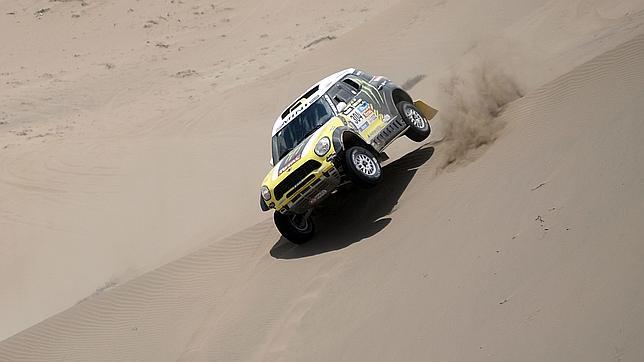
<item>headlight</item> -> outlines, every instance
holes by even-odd
[[[261,194],[262,198],[266,201],[268,201],[271,199],[271,195],[270,191],[267,186],[262,186],[261,189]]]
[[[328,137],[322,137],[318,142],[314,149],[315,153],[319,156],[323,156],[329,152],[330,148],[330,141]]]

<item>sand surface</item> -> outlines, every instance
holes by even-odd
[[[195,361],[274,360],[293,361],[377,360],[604,361],[641,361],[644,356],[644,143],[644,4],[641,0],[335,1],[315,5],[306,1],[90,1],[0,0],[0,253],[0,361]],[[392,146],[383,184],[370,191],[353,190],[324,209],[318,219],[319,235],[307,245],[297,247],[279,238],[269,214],[261,214],[257,204],[258,184],[268,169],[269,135],[274,118],[287,103],[319,78],[350,65],[387,76],[439,109],[428,144],[415,144],[402,139]]]

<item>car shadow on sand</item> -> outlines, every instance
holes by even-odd
[[[276,259],[293,259],[306,257],[341,249],[377,234],[391,222],[389,216],[397,204],[399,199],[413,178],[419,167],[428,161],[434,153],[434,147],[428,146],[423,146],[384,167],[383,181],[373,189],[363,190],[352,187],[340,191],[327,201],[324,206],[317,210],[314,218],[317,234],[311,241],[301,245],[296,245],[281,237],[270,250],[270,254]]]

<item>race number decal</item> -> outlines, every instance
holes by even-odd
[[[367,128],[368,126],[368,122],[364,119],[360,113],[356,111],[357,112],[353,112],[350,116],[351,121],[356,128],[357,129],[361,132]]]

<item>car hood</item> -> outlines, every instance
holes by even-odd
[[[310,152],[319,138],[318,137],[324,127],[322,127],[306,138],[278,162],[272,169],[269,174],[271,181],[275,181],[281,178],[281,177],[287,170],[292,169],[293,166],[298,167],[302,161],[302,157],[305,151]]]
[[[330,138],[332,133],[335,128],[343,124],[340,120],[334,117],[308,137],[301,142],[275,165],[266,176],[264,180],[264,185],[274,186],[290,172],[287,172],[298,167],[306,161],[312,158],[320,158],[314,154],[314,147],[322,137],[327,136]]]

